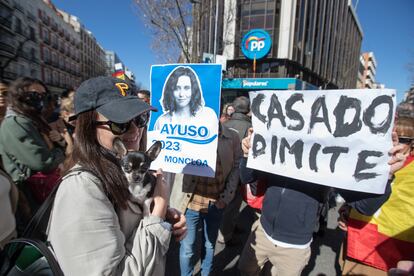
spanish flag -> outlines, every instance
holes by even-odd
[[[395,178],[392,184],[392,193],[388,201],[371,217],[362,215],[355,210],[351,211],[350,218],[348,224],[347,251],[347,256],[370,266],[386,271],[393,267],[396,267],[398,261],[403,260],[414,260],[414,163],[412,158],[409,163],[404,167],[395,173]]]
[[[125,80],[125,75],[124,71],[120,70],[122,71],[117,71],[112,74],[112,77],[115,77],[120,79]]]

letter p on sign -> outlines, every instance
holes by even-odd
[[[251,51],[255,51],[253,50],[260,51],[263,47],[264,49],[265,43],[264,41],[263,41],[252,41],[251,46]]]

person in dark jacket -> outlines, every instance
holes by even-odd
[[[232,105],[235,111],[232,113],[230,119],[224,123],[225,126],[236,131],[239,135],[240,141],[247,136],[248,130],[252,125],[251,121],[251,117],[248,115],[250,111],[250,102],[249,98],[243,96],[239,96],[233,101]]]
[[[218,242],[223,243],[230,245],[236,244],[241,242],[234,238],[234,233],[236,228],[237,222],[242,204],[242,196],[239,189],[235,191],[236,193],[234,198],[224,211],[223,216],[222,223],[220,229],[220,233],[218,238]],[[223,125],[230,129],[234,130],[238,134],[240,141],[247,136],[248,130],[252,125],[251,121],[251,117],[248,115],[250,111],[250,102],[249,98],[242,96],[235,98],[232,104],[235,111],[231,114],[231,116],[229,120],[223,123]],[[253,221],[254,217],[250,220]]]
[[[322,186],[295,179],[257,171],[246,167],[247,158],[243,158],[241,162],[240,169],[242,183],[251,183],[252,193],[255,193],[255,181],[259,178],[265,180],[268,186],[264,198],[260,220],[256,221],[239,261],[239,268],[242,275],[258,275],[262,267],[267,261],[271,262],[278,275],[300,275],[309,260],[311,253],[310,245],[315,224],[318,218],[318,207],[324,198],[323,196],[327,187]],[[381,195],[354,192],[342,190],[338,190],[342,197],[354,208],[363,214],[372,215],[389,197],[391,193],[390,180],[387,184],[385,193]],[[404,160],[398,152],[402,149],[401,145],[395,145],[392,151],[393,157],[389,163],[391,167],[391,175],[403,165]],[[249,134],[242,142],[243,156],[247,157],[250,146],[250,140],[252,129]]]
[[[4,170],[9,174],[13,182],[16,183],[19,190],[19,204],[16,215],[17,221],[17,230],[19,234],[22,233],[30,219],[41,203],[53,187],[54,182],[59,176],[59,166],[64,160],[65,156],[64,147],[66,144],[65,137],[56,131],[51,129],[46,120],[41,115],[45,98],[49,93],[44,83],[39,80],[27,77],[23,77],[16,80],[10,84],[8,91],[8,106],[6,114],[1,124],[0,133],[0,155]]]

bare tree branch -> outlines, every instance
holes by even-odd
[[[192,5],[189,0],[134,0],[135,7],[137,8],[138,14],[146,26],[152,33],[153,38],[152,47],[160,56],[160,60],[167,61],[173,60],[177,61],[179,56],[182,56],[186,62],[191,62],[192,58],[191,51],[191,40],[189,34],[189,30],[191,30],[192,18]]]

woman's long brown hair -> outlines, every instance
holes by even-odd
[[[102,183],[104,191],[116,209],[118,207],[124,209],[127,207],[127,200],[129,197],[128,184],[117,159],[110,151],[100,145],[96,133],[96,127],[94,123],[98,115],[95,111],[87,111],[89,112],[82,113],[77,117],[76,128],[76,137],[72,154],[68,158],[65,163],[65,173],[76,164],[79,164],[84,169],[92,172]]]

